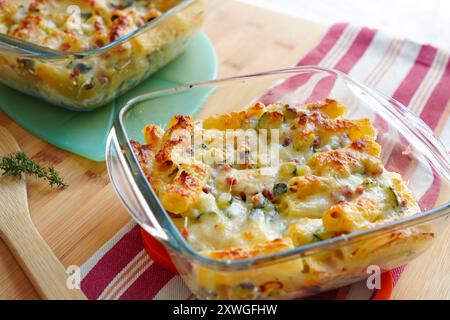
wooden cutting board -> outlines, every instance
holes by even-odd
[[[0,124],[11,131],[25,152],[41,162],[54,165],[70,185],[66,190],[51,190],[44,184],[28,178],[29,203],[33,221],[44,238],[65,266],[80,265],[90,257],[124,225],[130,220],[129,216],[117,198],[109,181],[104,163],[96,163],[58,149],[36,138],[14,123],[4,114],[0,112]],[[320,40],[326,31],[326,27],[318,24],[281,15],[234,1],[224,0],[208,0],[207,5],[207,17],[204,29],[215,46],[219,62],[219,77],[255,72],[293,65]],[[446,255],[449,249],[449,231],[446,238],[435,245],[425,256],[410,264],[395,292],[395,298],[450,298],[448,273],[450,260]],[[0,242],[0,299],[34,299],[38,297],[4,244]],[[218,113],[219,110],[208,109],[207,113]],[[428,261],[434,261],[434,265],[429,265]]]

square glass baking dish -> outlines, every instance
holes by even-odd
[[[185,49],[193,35],[200,29],[203,22],[204,10],[203,0],[180,0],[171,2],[176,3],[173,7],[139,28],[112,42],[98,48],[77,52],[69,52],[51,49],[28,42],[0,33],[0,82],[8,86],[28,94],[45,100],[57,106],[78,111],[88,111],[102,106],[134,87],[172,60]]]
[[[137,223],[146,231],[164,245],[178,271],[194,294],[200,299],[235,299],[298,298],[312,295],[348,284],[368,277],[368,267],[375,265],[382,271],[389,270],[406,263],[426,250],[444,230],[450,213],[450,159],[443,145],[423,122],[396,101],[353,80],[338,71],[312,66],[305,66],[230,78],[168,89],[139,96],[129,101],[120,111],[109,135],[106,154],[109,175],[119,197]],[[202,107],[199,117],[209,116],[209,105],[223,113],[244,108],[257,99],[267,103],[279,101],[291,104],[302,104],[312,99],[331,98],[341,101],[347,108],[347,118],[368,117],[378,130],[377,142],[383,147],[381,157],[386,168],[401,174],[405,182],[419,200],[422,213],[377,227],[254,258],[231,261],[214,260],[199,254],[184,239],[161,205],[141,169],[129,143],[130,139],[142,141],[141,130],[147,123],[165,125],[173,115],[183,114],[183,108],[189,106],[190,110]],[[151,115],[156,108],[166,110],[165,116],[156,119]],[[188,104],[197,101],[194,106]]]

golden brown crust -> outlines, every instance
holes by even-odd
[[[313,194],[329,189],[330,182],[328,178],[312,175],[306,175],[308,176],[293,177],[289,182],[289,192],[296,193],[298,197],[306,197]]]
[[[351,149],[341,149],[337,150],[333,150],[317,153],[311,157],[308,161],[309,166],[319,175],[329,174],[334,175],[349,175],[353,173],[367,173],[370,175],[379,175],[383,170],[383,166],[380,159],[363,153],[356,152]]]
[[[162,196],[162,203],[165,209],[172,213],[179,214],[185,213],[188,209],[198,201],[200,193],[206,182],[209,176],[209,170],[204,166],[194,164],[183,166],[177,175],[172,181]]]
[[[45,0],[36,0],[29,2],[22,0],[17,4],[10,0],[0,0],[0,23],[9,35],[38,44],[48,46],[54,49],[58,49],[67,51],[82,50],[103,46],[120,38],[150,21],[178,3],[179,1],[169,1],[163,4],[156,0],[145,3],[135,3],[125,5],[109,0],[104,1],[90,0],[80,0],[75,3],[85,15],[80,18],[85,28],[83,32],[71,30],[80,26],[75,25],[69,27],[71,21],[75,21],[76,17],[66,11],[70,3]],[[20,9],[23,15],[13,17]]]
[[[133,29],[133,22],[129,14],[120,14],[122,15],[117,15],[117,18],[115,18],[110,28],[109,37],[110,42],[112,42],[122,37],[128,33]]]
[[[262,116],[266,110],[266,108],[264,104],[260,102],[257,102],[244,111],[236,112],[232,112],[228,114],[215,116],[204,119],[202,124],[204,129],[215,129],[219,130],[236,129],[240,129],[245,128],[251,125],[249,120],[252,119],[258,120]]]
[[[154,125],[149,125],[145,126],[142,132],[145,140],[148,145],[154,150],[155,150],[159,147],[164,135],[164,131],[160,126]]]
[[[319,111],[324,114],[333,119],[344,115],[346,110],[344,105],[333,99],[325,98],[325,99],[310,103],[305,106],[305,108],[311,111]]]
[[[291,242],[286,239],[275,239],[266,243],[255,245],[249,248],[230,248],[225,250],[221,250],[209,252],[207,254],[209,257],[220,260],[239,260],[272,253],[289,249],[293,247]]]
[[[181,116],[173,118],[164,134],[158,126],[147,126],[143,133],[155,156],[156,167],[148,178],[162,200],[164,208],[170,212],[184,217],[185,224],[178,226],[184,238],[203,254],[214,259],[229,261],[245,259],[281,251],[384,224],[421,211],[399,175],[384,171],[379,155],[381,148],[375,141],[376,132],[368,119],[350,120],[341,118],[346,109],[335,100],[328,99],[315,103],[294,107],[280,103],[266,106],[256,102],[249,110],[209,118],[202,123]],[[402,256],[401,246],[407,247],[407,241],[413,241],[411,248],[423,239],[424,245],[428,240],[427,231],[422,236],[402,235],[384,236],[371,242],[362,242],[357,245],[283,263],[283,267],[274,266],[269,272],[253,273],[249,270],[231,275],[196,266],[196,273],[202,286],[216,291],[217,285],[228,290],[226,296],[235,297],[246,293],[236,289],[242,281],[251,279],[263,295],[281,290],[297,290],[299,285],[307,287],[321,285],[345,275],[350,275],[371,259],[378,259],[379,252]],[[280,137],[290,139],[288,143],[279,143],[281,163],[269,168],[264,164],[250,169],[233,163],[210,165],[194,157],[187,162],[175,160],[181,152],[186,156],[187,137],[199,131],[203,138],[202,142],[190,145],[193,149],[207,153],[219,145],[217,135],[223,134],[222,130],[250,128],[257,129],[280,128]],[[171,161],[170,171],[157,165],[167,160]],[[186,135],[174,135],[179,128]],[[148,151],[141,148],[137,152]]]
[[[372,139],[366,136],[360,139],[356,140],[351,143],[350,148],[359,152],[364,152],[369,154],[373,156],[379,156],[381,152],[381,146]]]
[[[316,154],[311,157],[308,161],[309,166],[314,170],[320,175],[321,175],[327,172],[340,174],[341,175],[347,175],[356,170],[357,169],[361,170],[362,166],[360,161],[356,153],[346,150],[330,150],[332,151],[321,152]]]
[[[327,230],[332,231],[337,235],[351,232],[367,228],[381,216],[382,209],[379,203],[372,199],[364,198],[362,199],[358,199],[354,201],[345,201],[335,205],[325,212],[322,217],[324,228]]]
[[[175,116],[170,122],[168,130],[163,135],[161,143],[161,147],[155,156],[156,162],[160,165],[163,170],[172,169],[176,165],[174,155],[174,151],[178,148],[180,153],[183,154],[187,152],[187,148],[191,145],[191,136],[193,132],[194,128],[194,122],[190,116]]]

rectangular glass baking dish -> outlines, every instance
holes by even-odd
[[[158,17],[145,24],[141,27],[110,43],[101,47],[79,52],[68,52],[50,49],[11,37],[0,33],[0,82],[8,86],[28,94],[45,100],[57,106],[78,111],[88,111],[102,106],[134,87],[172,60],[183,51],[192,37],[200,28],[203,22],[204,9],[203,0],[180,0],[176,5]],[[87,66],[76,79],[70,77],[72,71],[80,65]],[[83,72],[89,69],[88,74]]]
[[[316,294],[360,280],[368,276],[367,268],[376,264],[382,271],[389,270],[406,263],[426,250],[444,230],[450,213],[450,159],[443,145],[423,122],[396,101],[362,85],[340,72],[313,66],[308,66],[273,71],[213,81],[148,93],[130,100],[119,113],[110,133],[107,146],[107,164],[110,177],[119,197],[137,223],[146,231],[164,245],[176,267],[191,290],[201,299],[239,299],[298,298]],[[158,200],[141,169],[129,143],[130,139],[142,141],[141,131],[145,124],[166,124],[173,115],[183,114],[183,108],[188,106],[190,110],[203,107],[200,118],[208,115],[208,106],[213,105],[223,113],[244,108],[257,99],[267,103],[279,101],[291,104],[304,104],[313,92],[316,99],[329,97],[340,101],[348,108],[347,117],[352,118],[369,117],[378,131],[377,141],[383,148],[381,157],[387,169],[401,174],[406,184],[420,200],[421,213],[381,226],[267,255],[235,261],[219,261],[200,255],[184,239]],[[151,114],[156,107],[166,111],[165,116],[156,120]],[[328,88],[329,83],[333,84],[331,91],[320,87],[323,83]]]

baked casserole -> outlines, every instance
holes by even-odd
[[[377,133],[369,119],[350,120],[345,117],[346,106],[332,99],[325,99],[317,102],[300,105],[254,103],[246,110],[195,121],[189,116],[176,116],[170,122],[166,130],[156,125],[148,125],[143,130],[145,143],[131,142],[137,160],[156,194],[187,242],[203,255],[217,260],[232,261],[270,254],[379,226],[420,213],[419,205],[399,174],[386,170],[380,158],[381,146],[375,141]],[[340,250],[323,252],[314,256],[294,259],[276,265],[230,273],[194,265],[195,282],[202,290],[202,296],[223,299],[248,299],[284,296],[299,289],[310,290],[326,288],[328,283],[334,287],[341,276],[361,273],[361,267],[390,257],[393,262],[409,250],[415,251],[427,244],[435,236],[425,225],[389,234],[364,242],[352,244]],[[262,145],[265,152],[259,150]]]
[[[30,54],[10,54],[6,51],[0,55],[0,81],[10,86],[68,108],[78,110],[89,110],[103,105],[136,85],[170,61],[184,49],[192,36],[200,27],[203,17],[202,0],[66,0],[59,1],[46,0],[0,0],[0,33],[18,41]],[[45,52],[40,51],[39,47],[50,48],[57,58],[46,58]]]

